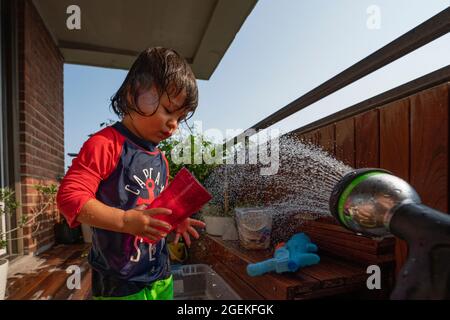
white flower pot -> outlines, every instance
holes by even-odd
[[[4,300],[6,289],[7,277],[9,262],[7,259],[0,259],[0,300]]]
[[[211,235],[218,236],[222,236],[226,230],[230,223],[234,223],[234,222],[233,218],[229,217],[211,216],[204,216],[204,221],[206,225],[206,232]]]
[[[83,238],[85,243],[92,243],[92,229],[89,225],[83,224],[81,226]]]
[[[230,222],[225,228],[224,232],[222,236],[222,240],[233,241],[239,240],[237,228],[236,227],[234,221]]]

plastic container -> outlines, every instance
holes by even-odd
[[[244,249],[267,249],[270,245],[272,225],[272,216],[269,210],[262,208],[235,208],[235,214],[236,222],[240,244]]]
[[[173,268],[172,272],[174,283],[174,300],[242,300],[239,296],[212,268],[205,264],[194,264],[190,265],[183,265]]]
[[[167,208],[172,210],[172,214],[168,215],[155,215],[152,217],[168,222],[173,227],[169,232],[175,229],[178,224],[195,213],[203,207],[212,197],[209,193],[186,168],[182,168],[178,173],[173,180],[161,193],[146,209],[157,208]],[[146,243],[154,243],[156,242],[147,238],[143,238]]]

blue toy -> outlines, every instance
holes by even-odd
[[[277,273],[290,272],[295,272],[301,267],[313,265],[319,263],[320,259],[318,255],[313,253],[318,251],[317,246],[311,242],[310,238],[305,233],[297,233],[291,237],[289,241],[284,245],[276,249],[274,254],[274,258],[269,259],[256,263],[247,265],[247,272],[249,276],[258,276],[271,271],[276,271]]]

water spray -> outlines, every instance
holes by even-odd
[[[400,272],[394,289],[391,295],[391,299],[450,299],[450,216],[422,204],[419,195],[407,182],[393,175],[388,170],[367,168],[352,171],[346,174],[334,187],[329,202],[331,213],[344,227],[356,233],[370,237],[381,237],[391,234],[407,241],[409,251],[407,260]]]

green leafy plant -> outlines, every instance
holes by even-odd
[[[47,212],[50,207],[55,205],[56,196],[58,189],[57,185],[53,184],[49,185],[34,185],[33,187],[38,191],[39,201],[33,209],[31,215],[23,216],[21,220],[17,222],[17,227],[14,228],[5,232],[0,232],[0,248],[6,247],[8,240],[17,240],[25,237],[21,237],[12,239],[10,234],[20,229],[33,226],[31,233],[31,235],[35,234],[39,229],[40,224],[38,218]],[[11,216],[20,205],[16,200],[14,191],[7,187],[5,188],[0,188],[0,201],[2,205],[0,208],[0,219],[6,216]]]
[[[216,157],[216,144],[201,134],[190,133],[190,134],[174,137],[161,141],[158,148],[165,153],[167,159],[169,164],[170,175],[169,179],[171,179],[185,166],[197,179],[202,184],[210,174],[219,164],[209,164],[202,161],[199,163],[195,163],[196,152],[197,154],[209,153],[212,157]],[[172,157],[172,150],[182,143],[191,145],[186,149],[190,150],[190,160],[185,163],[176,163]],[[198,141],[202,141],[199,145]]]
[[[223,206],[210,203],[208,203],[200,210],[201,216],[231,216],[229,213],[224,211]]]

